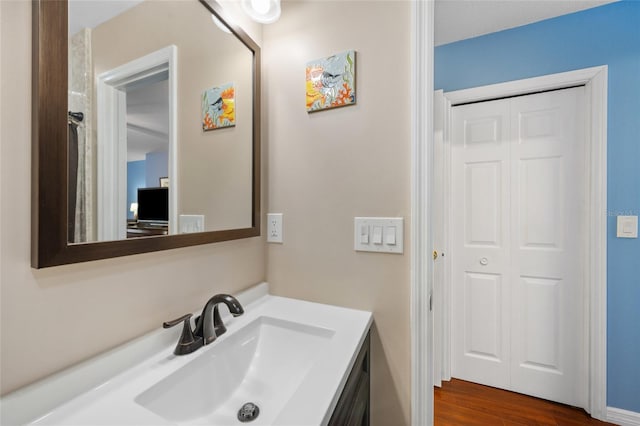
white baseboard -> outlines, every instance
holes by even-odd
[[[623,426],[640,426],[640,413],[611,407],[607,407],[607,421]]]

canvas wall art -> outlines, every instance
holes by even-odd
[[[307,111],[311,112],[355,104],[356,100],[355,93],[355,50],[350,50],[332,56],[308,62],[306,68],[306,103]]]
[[[235,126],[236,121],[235,112],[235,89],[232,82],[221,86],[211,88],[204,91],[202,97],[202,126],[204,131],[208,131],[221,128],[231,127]]]

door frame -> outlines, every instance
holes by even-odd
[[[433,246],[432,227],[430,214],[433,150],[434,21],[435,11],[433,1],[418,0],[411,3],[411,183],[410,265],[411,275],[410,319],[411,329],[411,426],[428,426],[433,424],[433,371],[431,361],[433,350],[432,338],[433,316],[430,309],[432,278],[432,266],[429,260]]]
[[[97,78],[97,141],[98,154],[97,161],[97,205],[99,213],[97,227],[98,241],[126,239],[127,207],[127,188],[126,99],[122,89],[128,85],[168,73],[169,134],[168,161],[168,174],[170,178],[169,205],[169,234],[177,233],[177,207],[178,203],[177,186],[178,182],[177,169],[177,48],[174,44],[163,48],[100,74]]]
[[[607,416],[606,399],[606,309],[607,305],[606,256],[607,226],[605,213],[607,204],[607,65],[444,93],[436,91],[434,105],[436,114],[443,122],[434,123],[435,130],[442,129],[441,135],[436,132],[433,142],[438,157],[433,160],[440,166],[435,168],[443,174],[434,176],[431,203],[439,212],[433,216],[438,222],[432,224],[434,230],[441,229],[440,233],[434,232],[434,247],[446,254],[432,270],[443,279],[434,281],[433,290],[440,309],[436,309],[434,320],[434,335],[441,346],[433,351],[434,382],[451,379],[451,284],[451,258],[445,256],[451,246],[448,219],[451,207],[450,187],[451,183],[450,162],[451,108],[456,105],[584,85],[587,102],[587,121],[586,136],[588,143],[586,148],[588,185],[587,192],[588,211],[587,216],[588,240],[586,263],[584,273],[587,288],[585,293],[584,308],[586,316],[584,336],[588,346],[586,366],[589,386],[586,410],[595,418],[605,420]]]

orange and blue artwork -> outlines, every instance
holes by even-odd
[[[310,112],[355,104],[356,100],[355,93],[355,50],[350,50],[332,56],[308,62],[306,68],[306,103],[307,111]]]
[[[202,123],[203,131],[207,131],[222,128],[235,126],[236,121],[235,110],[235,89],[232,82],[205,90],[202,95]]]

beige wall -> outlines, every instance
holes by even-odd
[[[252,54],[238,39],[216,27],[202,5],[196,1],[162,1],[148,0],[92,29],[92,47],[95,76],[170,45],[177,47],[178,124],[177,128],[178,202],[178,214],[197,214],[205,216],[205,231],[251,227],[252,218],[252,58]],[[235,127],[202,132],[201,94],[207,89],[232,82],[235,88],[236,122]]]
[[[372,336],[372,419],[374,425],[400,425],[410,423],[410,257],[409,252],[410,184],[410,2],[358,1],[283,1],[282,16],[278,22],[264,27],[264,114],[267,122],[268,212],[284,212],[284,244],[267,245],[267,278],[275,294],[373,311],[375,324]],[[305,63],[309,61],[350,49],[357,50],[356,106],[307,114],[305,107]],[[353,216],[401,216],[405,218],[405,254],[399,255],[354,252],[353,247]]]
[[[264,28],[263,71],[264,154],[268,160],[264,187],[269,193],[269,206],[262,211],[284,212],[284,245],[267,245],[267,277],[275,294],[374,311],[375,326],[372,335],[372,419],[375,426],[409,424],[410,384],[409,265],[410,157],[409,110],[410,2],[346,1],[284,2],[281,21]],[[219,291],[235,292],[265,278],[265,240],[258,238],[54,268],[37,271],[29,267],[30,155],[30,2],[0,2],[2,78],[0,183],[1,371],[1,393],[5,393],[154,329],[164,320],[198,309],[208,296]],[[357,50],[357,105],[308,115],[305,110],[304,67],[307,61],[349,49]],[[389,255],[353,252],[353,216],[405,216],[405,255]],[[255,27],[249,31],[256,38]]]
[[[159,327],[162,321],[199,309],[210,295],[220,292],[236,292],[265,279],[264,239],[256,238],[39,270],[30,269],[30,210],[31,22],[31,2],[23,1],[0,1],[1,78],[0,129],[0,343],[1,351],[0,393],[4,394]]]

